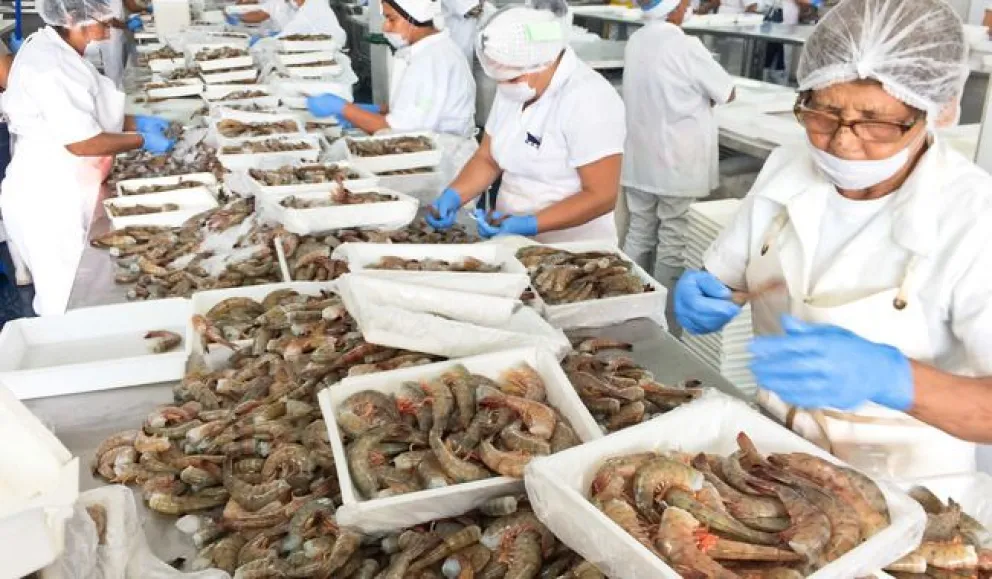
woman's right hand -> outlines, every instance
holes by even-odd
[[[686,271],[677,283],[675,288],[674,307],[676,318],[680,325],[691,334],[697,335],[715,332],[720,330],[740,313],[742,307],[731,301],[732,290],[710,273],[703,271]]]
[[[156,155],[160,155],[168,152],[175,146],[175,140],[171,139],[156,131],[141,132],[143,140],[142,149]]]
[[[457,212],[462,204],[461,196],[453,189],[449,187],[433,202],[425,219],[430,226],[438,230],[444,230],[452,227],[455,221]]]

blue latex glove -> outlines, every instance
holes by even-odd
[[[869,341],[845,329],[836,326],[804,323],[790,316],[783,316],[782,325],[785,335],[755,338],[750,347],[753,358],[751,368],[760,386],[777,394],[787,403],[806,408],[834,407],[843,410],[853,409],[868,401],[900,411],[907,411],[913,404],[914,387],[911,366],[907,357],[894,347]]]
[[[444,230],[449,228],[454,225],[457,212],[462,204],[461,198],[457,191],[449,187],[445,189],[441,195],[435,199],[431,206],[432,211],[436,214],[428,213],[425,219],[430,226],[437,230]]]
[[[161,117],[145,115],[135,115],[134,118],[137,131],[141,133],[150,132],[157,132],[162,133],[167,130],[170,124],[169,121]]]
[[[342,130],[345,130],[354,128],[353,124],[341,115],[335,115],[335,119]]]
[[[683,328],[691,334],[698,335],[719,331],[741,311],[741,307],[731,301],[731,290],[712,274],[704,271],[686,271],[677,283],[675,289],[674,308],[676,319]]]
[[[232,25],[233,26],[237,25],[242,21],[239,15],[231,13],[228,14],[226,14],[225,19],[228,25]]]
[[[510,235],[533,236],[538,233],[537,215],[513,216],[506,217],[498,226],[493,226],[487,221],[485,212],[481,209],[477,208],[474,213],[476,217],[478,232],[481,237],[488,239],[500,235]],[[504,217],[500,212],[492,212],[492,219]]]
[[[311,96],[307,98],[307,107],[310,113],[319,118],[331,116],[341,116],[348,101],[334,94],[329,93],[316,96]]]
[[[9,47],[12,53],[16,53],[19,50],[23,43],[24,39],[19,37],[14,34],[10,35]]]
[[[147,132],[140,132],[143,138],[142,149],[156,155],[160,155],[166,153],[172,149],[175,144],[175,140],[165,137],[161,132],[155,131],[149,131]]]
[[[126,24],[127,28],[132,32],[135,32],[143,29],[143,23],[139,15],[134,14],[127,19]]]

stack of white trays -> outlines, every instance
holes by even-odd
[[[748,368],[749,360],[748,345],[752,337],[752,323],[750,307],[746,305],[742,312],[720,332],[701,336],[693,336],[684,331],[682,340],[689,349],[747,394],[753,394],[756,390],[756,383]],[[735,216],[740,205],[740,200],[736,199],[721,200],[695,203],[690,207],[685,260],[687,269],[701,269],[703,265],[703,256],[706,250]]]

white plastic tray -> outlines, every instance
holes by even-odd
[[[381,136],[359,137],[348,137],[348,142],[363,142],[378,141],[407,136],[411,137],[420,136],[428,136],[434,144],[433,150],[421,152],[379,156],[375,157],[361,157],[354,155],[348,149],[348,157],[352,164],[363,167],[374,173],[436,166],[441,162],[442,152],[432,133],[424,132],[415,133],[392,133]]]
[[[253,58],[249,55],[235,57],[207,60],[194,60],[194,62],[202,71],[207,71],[242,68],[252,67],[254,63]]]
[[[267,186],[256,180],[249,173],[248,178],[256,192],[264,196],[277,199],[290,195],[309,192],[328,192],[337,185],[333,183],[314,183],[272,186]],[[360,175],[360,179],[345,180],[342,184],[351,191],[374,189],[379,181],[375,175],[355,166],[354,170]],[[336,163],[323,163],[324,166],[332,166],[349,167],[349,163],[340,162]],[[280,167],[276,166],[271,169],[277,169]],[[253,167],[261,169],[263,167]],[[296,166],[301,165],[297,162]]]
[[[341,126],[334,117],[319,118],[314,116],[307,111],[292,111],[304,124],[304,130],[309,134],[319,134],[330,140],[335,140],[342,136],[343,130]],[[306,126],[312,124],[317,126],[313,128]],[[368,173],[374,177],[374,174]]]
[[[276,90],[284,104],[291,109],[306,110],[306,97],[329,93],[334,94],[350,102],[353,101],[353,90],[351,85],[331,81],[319,80],[308,80],[288,78],[280,80]]]
[[[416,199],[398,192],[375,187],[363,190],[351,190],[355,193],[376,192],[393,195],[397,200],[369,204],[332,206],[309,209],[292,209],[284,207],[276,200],[266,201],[266,206],[271,210],[271,214],[291,232],[298,234],[310,234],[343,228],[373,228],[390,230],[406,227],[415,217],[420,204]],[[294,195],[303,199],[315,199],[329,197],[329,192],[302,192]]]
[[[236,4],[225,6],[223,9],[226,14],[245,14],[261,10],[260,4]]]
[[[155,226],[178,227],[191,217],[201,212],[218,206],[217,201],[211,193],[205,189],[190,189],[188,190],[176,190],[159,193],[108,198],[103,201],[104,208],[114,229],[119,229],[129,226]],[[178,205],[178,210],[141,215],[123,216],[113,216],[110,211],[111,206],[124,207],[139,205],[161,205],[166,203],[172,203]]]
[[[181,378],[186,357],[181,346],[171,353],[150,354],[144,336],[150,330],[168,330],[182,334],[191,303],[186,299],[174,298],[73,310],[61,316],[21,319],[8,322],[0,333],[0,382],[7,386],[20,400],[109,389],[177,380]]]
[[[149,186],[177,185],[181,183],[194,182],[203,184],[203,188],[209,192],[210,188],[216,185],[216,177],[211,173],[193,173],[189,174],[150,178],[132,179],[120,181],[116,184],[117,197],[141,197],[148,194],[126,194],[127,191],[134,190],[142,187]],[[200,189],[200,187],[185,189],[176,189],[180,191],[186,191]]]
[[[220,84],[235,83],[239,81],[246,82],[253,82],[258,76],[259,71],[255,68],[246,68],[227,72],[215,73],[202,73],[201,77],[204,83],[209,84]]]
[[[274,113],[279,111],[280,105],[278,97],[271,96],[247,99],[227,101],[216,101],[209,104],[211,117],[219,118],[234,112],[269,112]],[[212,86],[222,86],[220,85],[209,85]],[[246,108],[249,110],[242,110]]]
[[[220,118],[216,118],[209,121],[211,129],[216,137],[217,141],[221,146],[234,145],[246,142],[262,141],[271,139],[296,138],[305,136],[303,125],[299,120],[297,116],[286,113],[261,113],[221,109]],[[229,119],[247,123],[272,123],[286,121],[291,121],[295,124],[296,130],[291,132],[274,134],[265,136],[239,137],[229,137],[222,135],[216,126],[225,119]]]
[[[280,51],[287,53],[314,52],[333,52],[339,49],[340,47],[335,40],[316,40],[304,41],[279,39],[279,45]]]
[[[262,153],[217,154],[218,159],[224,167],[230,170],[248,169],[264,162],[277,162],[290,163],[297,161],[315,162],[321,154],[320,141],[317,137],[307,135],[303,137],[283,140],[294,142],[307,142],[311,148],[297,151],[285,151]]]
[[[181,79],[174,81],[169,81],[184,85],[165,88],[160,88],[146,89],[146,94],[149,98],[158,99],[176,98],[183,97],[196,96],[202,93],[204,88],[203,82],[198,79]]]
[[[607,458],[645,451],[676,450],[691,453],[705,452],[727,455],[737,449],[735,440],[739,432],[747,432],[761,453],[806,452],[838,464],[844,464],[818,447],[758,413],[740,401],[717,392],[708,392],[703,397],[652,420],[607,436],[591,443],[531,462],[525,472],[527,493],[537,515],[559,539],[610,576],[628,579],[676,579],[680,576],[658,557],[620,528],[588,501],[587,492],[597,468]],[[888,503],[891,521],[889,526],[848,553],[808,577],[815,579],[846,579],[868,575],[911,551],[920,540],[926,518],[919,505],[892,484],[879,480],[879,485]]]
[[[64,523],[73,515],[73,506],[79,494],[79,460],[6,388],[0,385],[0,435],[6,442],[0,449],[0,509],[0,534],[5,538],[0,544],[0,558],[3,562],[3,577],[24,577],[54,562],[64,549]]]
[[[335,249],[331,257],[348,261],[350,272],[361,272],[366,275],[429,287],[517,299],[530,283],[526,270],[514,256],[512,250],[502,246],[491,244],[455,244],[451,245],[405,244],[345,243]],[[499,273],[441,272],[367,269],[387,256],[422,260],[427,258],[444,260],[450,263],[463,261],[466,257],[473,257],[487,264],[498,264],[503,267]]]
[[[176,69],[185,67],[185,58],[174,58],[172,59],[154,59],[148,61],[149,68],[154,72],[160,73],[165,72],[169,72]]]
[[[332,51],[317,51],[314,52],[276,53],[276,60],[284,66],[298,65],[331,60],[336,60],[336,52]]]
[[[239,38],[227,38],[213,35],[210,39],[203,42],[191,42],[185,45],[185,52],[192,60],[194,56],[204,49],[212,50],[213,49],[227,47],[248,50],[250,38],[248,35],[240,35]]]
[[[287,73],[292,77],[307,79],[318,79],[326,77],[331,77],[339,75],[342,71],[342,67],[338,64],[323,66],[316,66],[298,65],[285,67]]]
[[[211,85],[206,87],[203,93],[203,98],[213,104],[222,104],[225,102],[236,102],[248,99],[238,99],[238,101],[225,101],[224,99],[232,93],[248,91],[262,92],[268,95],[273,95],[269,86],[261,84],[249,84],[243,85],[229,84],[223,85]]]
[[[489,498],[520,492],[523,481],[507,477],[497,477],[374,500],[364,500],[353,485],[336,419],[336,410],[347,397],[357,392],[369,389],[387,393],[399,392],[405,381],[434,378],[457,364],[463,364],[470,372],[498,379],[501,372],[525,361],[540,374],[546,386],[548,402],[562,412],[582,441],[594,440],[602,436],[601,431],[580,400],[554,357],[539,348],[524,348],[364,376],[348,378],[320,392],[318,398],[327,427],[341,489],[343,505],[336,512],[338,524],[355,527],[369,533],[395,530],[442,518],[456,516],[478,507]]]
[[[601,327],[616,324],[636,318],[649,318],[667,328],[664,314],[667,297],[667,289],[655,280],[617,247],[604,242],[590,241],[555,243],[545,245],[573,252],[596,251],[609,251],[617,254],[625,261],[632,264],[634,273],[644,282],[655,289],[651,292],[584,301],[570,304],[548,305],[536,290],[534,304],[552,325],[566,329],[585,327]]]

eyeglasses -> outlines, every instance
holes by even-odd
[[[794,113],[799,123],[810,133],[821,135],[834,135],[842,127],[848,127],[859,138],[866,142],[891,143],[899,140],[921,120],[921,115],[908,122],[901,122],[878,120],[858,120],[848,121],[834,115],[808,108],[801,104],[797,103],[794,108]]]

